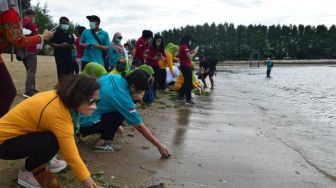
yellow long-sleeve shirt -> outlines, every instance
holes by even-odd
[[[160,69],[166,69],[166,67],[169,67],[170,72],[171,70],[172,75],[174,75],[173,66],[174,57],[173,54],[167,51],[165,51],[165,53],[166,59],[164,61],[162,60],[159,61],[159,65]]]
[[[80,157],[75,141],[74,134],[74,127],[69,109],[64,105],[54,90],[37,94],[21,102],[12,109],[4,116],[0,120],[0,144],[11,138],[35,132],[51,132],[56,136],[60,149],[60,151],[64,159],[68,164],[79,181],[83,181],[90,177],[90,173]],[[37,124],[41,116],[41,118],[39,125]],[[42,116],[41,113],[44,108]]]

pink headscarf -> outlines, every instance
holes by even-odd
[[[120,54],[124,55],[124,47],[120,44],[122,43],[116,43],[115,41],[118,37],[122,37],[121,33],[120,32],[116,32],[113,37],[112,41],[111,42],[113,48]]]

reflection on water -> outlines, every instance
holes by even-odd
[[[176,110],[176,120],[177,126],[175,130],[174,137],[173,141],[174,145],[179,145],[183,143],[185,139],[185,136],[187,128],[186,126],[190,125],[189,124],[189,120],[191,112],[191,109],[187,107],[181,107]]]
[[[189,123],[189,118],[191,113],[191,109],[187,107],[181,107],[176,110],[176,115],[177,119],[176,117],[177,123],[179,125],[188,125]]]

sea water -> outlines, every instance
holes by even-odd
[[[301,66],[275,66],[271,74],[272,78],[266,78],[266,67],[257,68],[241,67],[225,67],[223,72],[219,72],[216,78],[216,94],[224,93],[227,88],[232,88],[242,95],[247,102],[256,105],[271,122],[271,126],[267,130],[267,134],[271,137],[277,138],[289,147],[298,152],[308,163],[316,168],[321,172],[332,178],[336,177],[336,111],[336,66],[330,65],[310,66],[305,65]]]

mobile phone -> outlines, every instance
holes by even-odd
[[[60,25],[59,24],[57,25],[53,28],[49,31],[53,31],[57,29]]]

